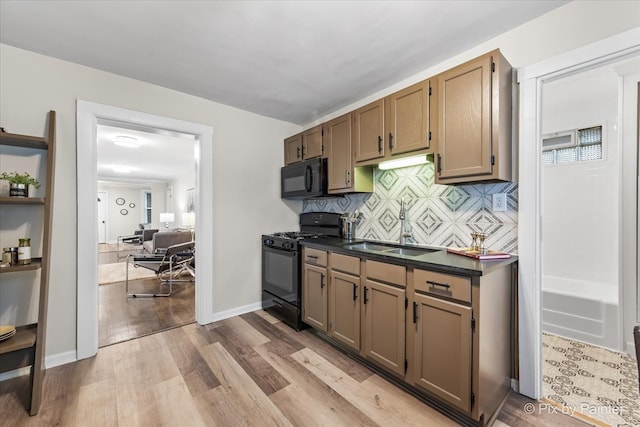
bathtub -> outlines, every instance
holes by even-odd
[[[604,347],[622,352],[619,322],[619,317],[618,289],[617,285],[596,283],[549,276],[543,276],[542,283],[542,331]]]

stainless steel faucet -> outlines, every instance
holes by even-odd
[[[411,229],[410,225],[406,222],[406,215],[404,198],[402,196],[401,201],[401,205],[399,215],[400,225],[401,229],[399,241],[400,246],[406,244],[406,238],[411,238],[412,236]]]

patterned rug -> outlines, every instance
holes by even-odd
[[[138,245],[134,245],[127,243],[122,243],[119,245],[112,243],[102,243],[98,245],[98,249],[99,253],[112,252],[117,252],[118,250],[123,251],[133,251],[137,250],[140,246]]]
[[[543,333],[543,395],[545,399],[559,405],[564,412],[586,421],[593,425],[628,426],[640,426],[640,397],[638,387],[638,370],[635,358],[625,353],[619,353],[596,346],[546,333]]]
[[[102,264],[98,264],[98,284],[100,285],[125,281],[126,277],[125,262],[118,262],[120,263]],[[134,267],[132,263],[129,263],[129,280],[145,278],[154,277],[155,273],[151,270],[144,268]]]

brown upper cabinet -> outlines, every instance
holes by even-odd
[[[385,129],[389,156],[397,155],[430,148],[429,121],[429,94],[430,88],[428,79],[385,97]]]
[[[372,167],[383,161],[415,154],[433,153],[436,166],[435,182],[439,184],[510,181],[512,177],[512,68],[498,49],[359,108],[350,113],[285,139],[285,165],[316,157],[328,157],[329,193],[372,192],[371,169],[357,169],[364,166]]]
[[[354,128],[353,133],[354,137],[353,140],[355,148],[355,161],[359,163],[364,161],[380,159],[385,156],[385,149],[383,141],[384,127],[384,99],[381,99],[356,110],[353,114],[353,118]]]
[[[302,161],[302,133],[300,133],[285,139],[284,141],[284,145],[285,165],[291,164],[297,162]]]
[[[285,165],[291,164],[299,161],[306,160],[323,156],[323,138],[322,125],[307,130],[299,134],[289,137],[284,140],[285,154]]]
[[[324,125],[323,138],[323,144],[327,149],[328,160],[327,164],[328,170],[328,193],[361,192],[373,192],[373,175],[371,167],[361,167],[355,168],[354,163],[352,145],[352,114],[347,114],[332,120]]]
[[[407,153],[430,149],[429,119],[430,99],[430,80],[425,80],[358,109],[354,113],[354,127],[355,161],[359,164],[375,164]]]
[[[435,182],[441,184],[451,184],[487,181],[511,181],[511,92],[512,82],[510,65],[497,49],[491,52],[447,71],[433,78],[437,105],[432,130],[437,147],[435,156],[436,168]]]
[[[303,132],[302,137],[302,156],[304,160],[309,159],[315,158],[323,156],[323,129],[322,125],[319,125],[307,130]]]

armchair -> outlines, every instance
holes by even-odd
[[[169,246],[163,254],[132,254],[127,257],[125,286],[128,297],[166,297],[171,295],[173,282],[192,282],[194,275],[193,265],[195,262],[195,242],[192,241]],[[140,267],[150,269],[161,279],[159,293],[133,293],[129,291],[129,263],[133,263],[134,267]],[[191,279],[177,279],[178,276],[185,271],[191,275]],[[162,293],[162,287],[165,283],[169,285],[168,292]]]
[[[147,241],[152,239],[153,235],[159,231],[159,229],[144,229],[142,223],[139,229],[134,231],[133,235],[118,236],[117,243],[128,243],[138,245],[143,244],[143,242]]]
[[[144,229],[141,223],[141,229],[135,230],[133,235],[118,236],[117,240],[116,249],[118,261],[119,260],[128,256],[132,249],[131,247],[121,247],[125,243],[133,245],[143,245],[144,242],[152,239],[154,234],[158,232],[158,229]],[[120,253],[124,251],[124,255]]]

